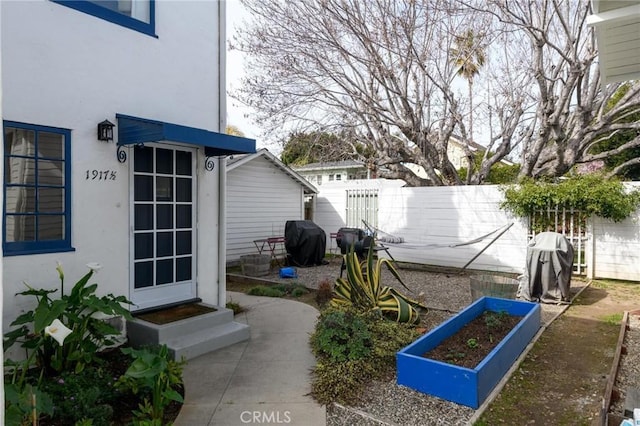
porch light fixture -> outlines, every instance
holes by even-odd
[[[98,140],[108,142],[113,140],[113,129],[116,125],[107,120],[105,120],[98,124],[97,130]]]

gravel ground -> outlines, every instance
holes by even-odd
[[[366,399],[356,407],[345,407],[337,405],[327,407],[327,426],[358,425],[459,425],[466,424],[476,411],[471,408],[414,391],[408,388],[396,385],[395,376],[388,381],[373,383],[366,393]],[[385,270],[382,281],[383,285],[392,285],[402,291],[408,296],[417,299],[431,309],[423,318],[421,325],[431,329],[471,303],[470,276],[474,272],[466,272],[462,274],[455,272],[432,272],[402,268],[399,274],[412,292],[408,292],[398,285],[394,277]],[[297,268],[298,277],[297,281],[311,288],[316,288],[321,281],[328,280],[333,283],[340,273],[340,261],[338,257],[326,265],[308,268]],[[548,325],[567,308],[567,305],[541,304],[543,325]],[[573,280],[571,286],[572,298],[586,286],[584,282]],[[265,278],[283,281],[292,281],[279,279],[275,272]],[[636,362],[635,367],[640,366],[640,362]],[[640,354],[640,349],[635,353]]]
[[[626,352],[621,357],[617,375],[615,387],[620,392],[620,396],[616,401],[615,397],[609,411],[610,413],[623,414],[627,389],[635,388],[640,389],[640,311],[635,311],[629,314],[629,328],[625,334],[624,347],[626,347]]]

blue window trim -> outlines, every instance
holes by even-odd
[[[149,23],[124,15],[89,1],[79,0],[50,0],[53,2],[96,17],[113,23],[142,33],[157,38],[155,31],[155,0],[149,0],[149,8],[150,18]]]
[[[64,189],[65,193],[64,210],[65,234],[63,240],[41,241],[6,242],[6,196],[3,199],[3,218],[2,222],[3,240],[3,255],[7,256],[48,253],[73,251],[75,250],[71,245],[71,130],[62,128],[38,125],[9,121],[3,121],[3,133],[7,127],[11,127],[40,132],[48,132],[64,135]],[[6,195],[6,191],[7,185],[6,180],[3,179],[3,190]],[[5,152],[5,158],[10,154]]]

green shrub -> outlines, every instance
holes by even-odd
[[[231,309],[233,311],[234,315],[236,315],[245,311],[246,309],[238,303],[236,302],[230,301],[226,303],[226,307],[227,309]]]
[[[295,287],[297,288],[292,289],[291,293],[290,293],[292,297],[299,297],[303,295],[308,294],[309,292],[307,289],[302,286]]]
[[[281,283],[283,284],[278,284],[272,287],[283,292],[288,295],[295,297],[301,297],[299,296],[309,293],[308,289],[304,286],[298,283]]]
[[[636,190],[627,192],[620,181],[613,179],[607,179],[598,174],[574,176],[556,183],[527,180],[518,185],[506,186],[502,188],[505,199],[500,207],[520,217],[527,217],[532,215],[537,211],[545,210],[557,206],[579,210],[588,217],[593,215],[617,222],[621,221],[630,216],[640,205],[640,191]]]
[[[359,359],[364,357],[370,353],[373,341],[372,336],[368,329],[367,325],[362,318],[351,311],[331,309],[322,313],[317,323],[315,332],[311,337],[311,345],[314,352],[317,356],[323,356],[333,361],[342,361]]]
[[[305,286],[297,283],[282,283],[284,284],[270,285],[272,286],[259,285],[248,290],[247,294],[251,295],[271,297],[282,297],[286,295],[289,295],[293,297],[299,297],[309,292]]]
[[[399,350],[416,340],[421,334],[412,326],[406,324],[388,320],[379,316],[370,316],[367,321],[368,327],[374,339],[373,354],[377,364],[382,367],[385,366],[391,367],[395,366],[396,354]]]
[[[335,402],[343,404],[352,404],[358,401],[362,394],[362,390],[372,377],[376,375],[376,370],[373,364],[367,359],[360,359],[341,362],[326,360],[322,360],[318,362],[313,371],[312,386],[312,395],[317,402],[326,405]]]
[[[415,340],[420,334],[410,325],[388,320],[378,311],[360,312],[349,309],[327,308],[321,315],[316,325],[316,330],[311,339],[312,348],[317,358],[317,364],[313,373],[312,394],[317,401],[323,404],[334,402],[350,404],[359,398],[370,381],[381,378],[393,370],[397,351]],[[348,350],[355,350],[359,355],[355,357],[343,355]],[[371,341],[364,345],[362,336],[369,336]],[[353,330],[343,325],[348,322]],[[360,352],[356,351],[363,348],[369,349]]]
[[[261,285],[252,288],[248,290],[247,294],[252,295],[258,296],[275,297],[281,297],[285,295],[285,292],[272,287]]]
[[[42,387],[44,391],[56,396],[56,407],[51,419],[58,424],[74,424],[82,420],[91,420],[93,426],[110,425],[113,414],[112,403],[116,400],[115,379],[102,369],[89,367],[79,373],[65,372],[56,379],[44,382]]]

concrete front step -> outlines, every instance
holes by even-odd
[[[143,335],[139,339],[136,335],[136,341],[152,344],[159,342],[163,342],[205,329],[225,324],[229,322],[233,321],[233,311],[229,309],[221,307],[217,307],[201,304],[216,309],[216,311],[203,314],[181,320],[175,321],[165,324],[156,324],[137,318],[126,325],[130,336],[133,334],[137,335],[140,331]]]
[[[185,359],[187,360],[195,358],[206,353],[214,351],[234,344],[249,339],[250,335],[250,329],[248,325],[233,321],[228,323],[170,340],[166,343],[175,360]]]
[[[127,334],[130,344],[134,347],[139,347],[147,345],[159,345],[166,344],[175,359],[179,360],[183,357],[188,360],[208,352],[212,351],[246,340],[250,337],[249,325],[233,322],[233,311],[227,308],[215,307],[216,311],[165,324],[156,324],[137,318],[132,321],[127,321]]]

